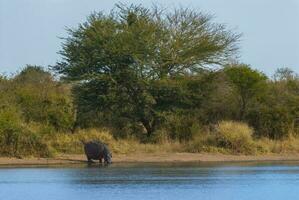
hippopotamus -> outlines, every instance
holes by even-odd
[[[107,164],[111,164],[112,162],[112,155],[107,145],[103,143],[100,141],[93,141],[85,142],[81,141],[84,145],[84,150],[89,163],[93,161],[91,160],[99,160],[100,163],[102,163],[102,159],[104,159],[104,162]]]

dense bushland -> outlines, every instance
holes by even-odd
[[[36,66],[27,66],[19,73],[12,77],[2,77],[0,84],[0,141],[1,145],[0,152],[2,156],[51,156],[61,153],[82,153],[82,147],[81,140],[99,139],[109,144],[115,153],[170,151],[207,152],[217,152],[239,154],[253,154],[267,152],[297,152],[298,123],[299,81],[294,72],[292,78],[286,78],[279,71],[274,75],[281,78],[271,79],[247,66],[234,65],[215,71],[205,71],[195,76],[162,83],[155,83],[153,92],[159,93],[160,104],[168,108],[157,116],[160,120],[155,131],[149,137],[143,125],[125,118],[119,119],[114,119],[113,113],[106,115],[100,111],[96,120],[94,114],[86,115],[77,111],[78,105],[78,99],[74,100],[75,93],[71,92],[72,85],[56,79],[51,74]],[[250,78],[250,72],[261,77],[254,82],[259,89],[251,89],[246,85]],[[245,70],[245,75],[238,74],[239,82],[233,81],[228,73],[234,71],[239,72]],[[245,85],[243,93],[250,92],[250,97],[246,98],[245,109],[239,88]],[[78,120],[84,118],[89,124]],[[96,108],[89,111],[96,113]],[[245,79],[246,83],[239,83]]]

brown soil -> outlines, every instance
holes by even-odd
[[[119,163],[132,162],[138,163],[155,162],[217,162],[227,162],[250,161],[299,161],[299,154],[285,155],[263,155],[257,156],[235,155],[211,154],[189,153],[173,153],[153,154],[148,153],[144,154],[136,154],[124,155],[120,154],[116,155],[113,155],[113,162]],[[16,158],[0,157],[0,166],[15,165],[51,165],[70,164],[74,164],[85,163],[86,159],[84,155],[61,155],[54,158],[26,158],[20,159]]]

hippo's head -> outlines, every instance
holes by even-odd
[[[110,164],[112,163],[112,154],[110,152],[108,153],[104,156],[105,163]]]

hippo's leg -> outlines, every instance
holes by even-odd
[[[91,158],[87,156],[88,163],[92,163],[93,162]]]
[[[102,163],[102,157],[99,158],[99,163]]]

